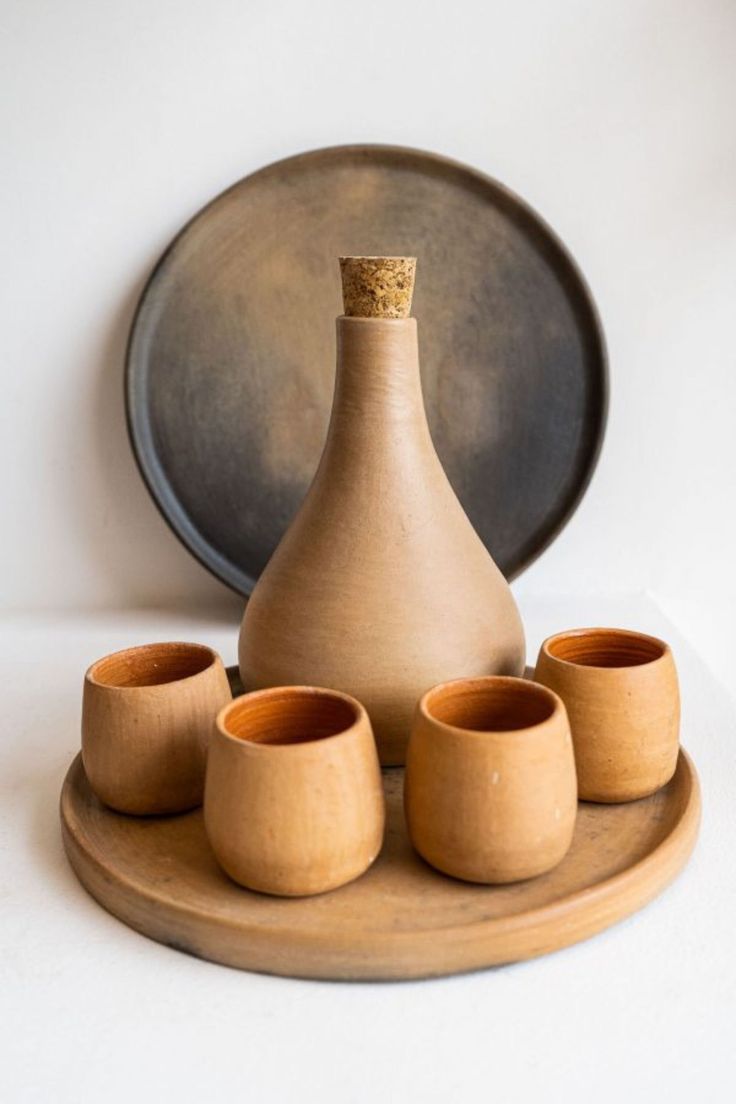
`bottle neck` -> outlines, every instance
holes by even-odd
[[[337,321],[337,365],[334,400],[329,433],[330,438],[344,434],[371,439],[374,443],[401,432],[409,435],[429,438],[420,379],[416,322],[413,318],[391,319],[340,317]]]

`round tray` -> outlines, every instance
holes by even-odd
[[[67,854],[83,886],[110,912],[145,935],[182,951],[235,967],[291,976],[330,979],[402,979],[444,975],[538,956],[587,938],[640,908],[667,885],[687,861],[697,836],[700,812],[699,786],[692,760],[682,751],[674,779],[653,797],[622,805],[581,804],[572,848],[562,863],[548,875],[512,886],[482,887],[445,878],[425,864],[412,850],[405,829],[402,806],[403,769],[384,771],[388,818],[385,846],[374,866],[362,878],[332,893],[304,899],[279,899],[244,890],[231,882],[216,864],[204,833],[201,809],[175,817],[137,818],[119,815],[104,807],[91,792],[79,755],[69,770],[61,796],[62,831]]]
[[[273,164],[240,181],[198,213],[167,249],[144,290],[132,328],[127,361],[126,401],[131,442],[143,477],[162,514],[189,550],[218,577],[242,594],[249,593],[302,500],[320,457],[331,405],[335,362],[335,316],[342,312],[337,256],[347,254],[418,256],[414,312],[419,322],[423,388],[432,437],[450,480],[477,531],[508,578],[520,573],[555,537],[575,510],[595,466],[606,420],[607,376],[603,334],[589,291],[572,258],[550,228],[515,194],[476,170],[430,153],[387,146],[346,146],[310,152]]]

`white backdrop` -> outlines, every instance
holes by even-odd
[[[126,335],[144,278],[167,241],[200,206],[233,181],[270,161],[310,147],[370,140],[432,149],[475,165],[518,191],[555,227],[574,253],[593,288],[608,337],[612,378],[611,414],[601,463],[583,504],[564,534],[517,584],[517,594],[651,591],[677,598],[734,590],[734,320],[736,281],[736,6],[732,0],[570,0],[436,4],[425,2],[322,3],[167,0],[100,3],[93,0],[3,0],[2,9],[3,257],[5,276],[0,322],[4,354],[2,596],[5,608],[79,608],[181,604],[234,609],[238,602],[184,551],[160,519],[135,470],[124,428],[121,374]]]

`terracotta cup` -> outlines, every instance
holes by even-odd
[[[419,703],[408,746],[405,780],[405,809],[411,841],[425,860],[442,872],[467,881],[490,884],[512,882],[542,874],[560,863],[571,843],[578,806],[574,760],[566,711],[557,695],[529,681],[513,677],[491,676],[443,683],[426,693]]]
[[[185,643],[154,643],[117,652],[97,661],[85,672],[82,719],[82,753],[85,770],[93,790],[103,802],[120,812],[139,815],[175,813],[202,804],[207,750],[215,715],[231,697],[227,675],[219,655],[207,646]]]
[[[250,889],[283,896],[304,896],[331,890],[358,877],[372,864],[382,845],[385,813],[381,774],[371,725],[363,705],[346,694],[324,689],[297,686],[266,689],[241,696],[219,713],[209,751],[204,808],[205,829],[218,862],[232,879]]]
[[[591,628],[564,632],[548,638],[541,646],[534,678],[560,695],[568,711],[574,744],[580,799],[599,802],[625,802],[652,794],[673,778],[678,758],[680,705],[677,674],[670,646],[655,637],[620,629]]]

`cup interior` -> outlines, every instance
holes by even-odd
[[[574,665],[605,668],[620,668],[640,666],[655,661],[664,655],[666,645],[656,638],[626,630],[604,629],[589,629],[560,634],[547,641],[545,647],[551,657]]]
[[[345,697],[326,691],[303,688],[289,688],[255,692],[236,699],[224,712],[220,719],[221,726],[228,735],[240,740],[261,745],[284,746],[314,742],[340,734],[353,726],[360,717],[357,708]]]
[[[187,678],[202,672],[212,665],[216,657],[211,649],[203,645],[180,643],[156,643],[124,650],[101,659],[90,668],[89,678],[98,685],[116,688],[148,687],[167,684]]]
[[[452,727],[479,732],[506,732],[524,729],[543,723],[553,715],[557,704],[554,695],[547,689],[535,683],[520,679],[493,676],[474,680],[462,680],[435,688],[424,700],[424,707],[431,718]]]

